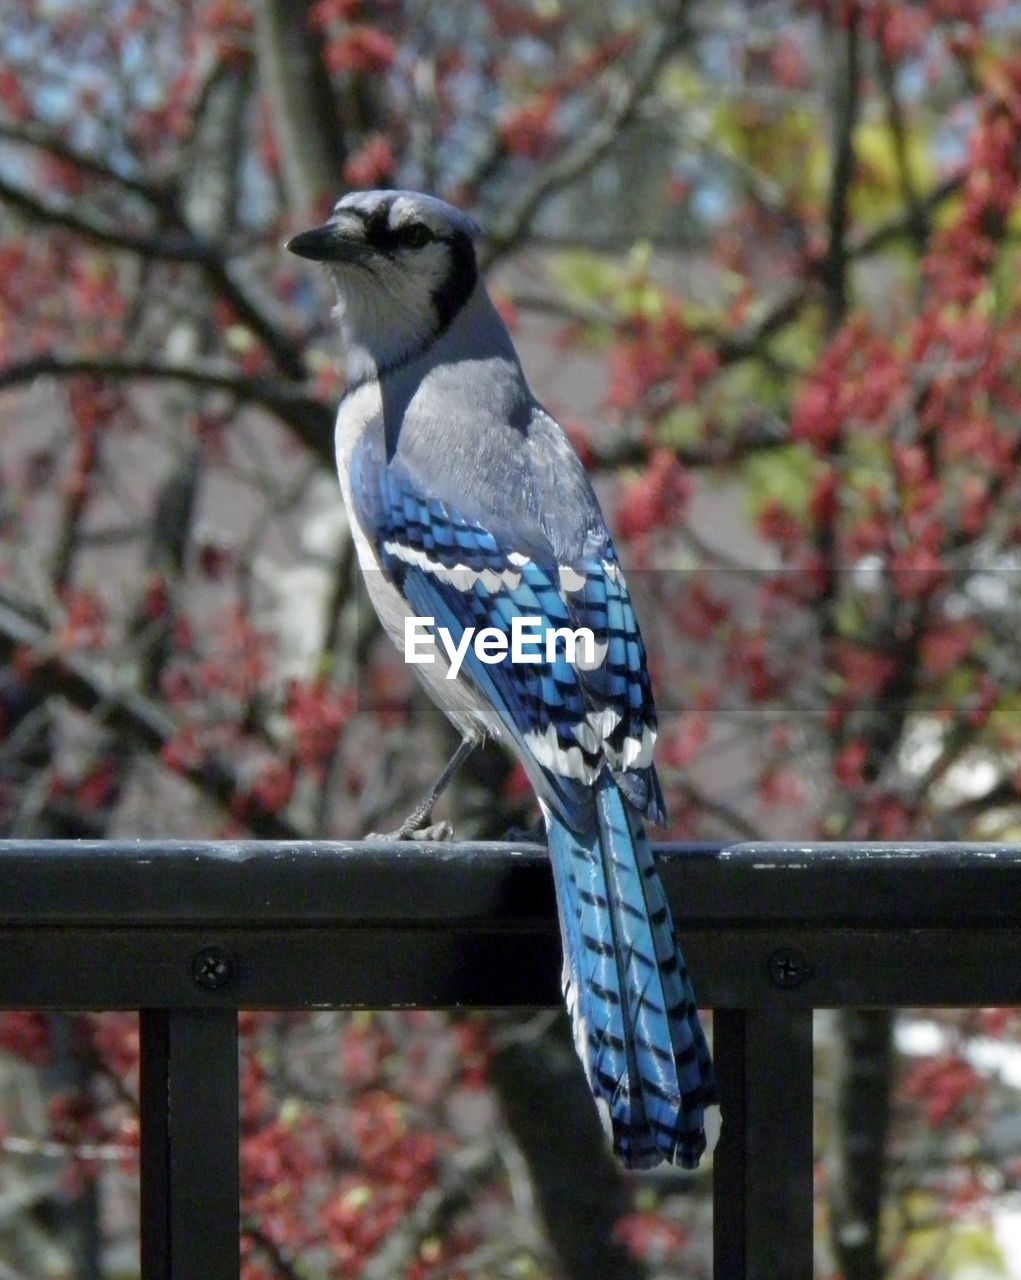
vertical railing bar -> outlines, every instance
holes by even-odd
[[[747,1154],[746,1133],[746,1054],[745,1047],[746,1013],[739,1009],[716,1009],[713,1014],[713,1053],[722,1101],[722,1130],[713,1158],[713,1280],[745,1280]]]
[[[717,1010],[714,1015],[714,1050],[723,1104],[723,1129],[714,1159],[714,1280],[811,1280],[813,1265],[813,1093],[812,1010],[767,1009],[763,1010]]]
[[[170,1280],[239,1280],[239,1107],[237,1011],[233,1009],[174,1010],[169,1017],[169,1084]]]
[[[813,1068],[812,1009],[755,1009],[746,1013],[745,1068],[745,1124],[746,1280],[811,1280],[813,1273]]]
[[[169,1012],[164,1009],[145,1009],[139,1013],[140,1033],[140,1218],[141,1280],[170,1280],[170,1141],[169,1118]]]

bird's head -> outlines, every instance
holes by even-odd
[[[479,277],[473,241],[479,230],[470,216],[439,199],[415,192],[374,190],[349,192],[337,204],[325,224],[294,236],[286,247],[299,256],[324,263],[333,278],[338,294],[337,314],[348,351],[348,377],[363,375],[368,369],[351,368],[352,361],[382,370],[424,349],[449,326],[472,293]]]

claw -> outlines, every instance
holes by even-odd
[[[402,841],[425,842],[443,842],[453,840],[454,834],[452,824],[445,820],[441,822],[412,827],[407,824],[390,833],[369,833],[364,839],[372,841]]]
[[[454,834],[452,824],[448,821],[444,820],[437,823],[415,829],[407,834],[406,838],[413,841],[426,842],[443,842],[453,840]]]

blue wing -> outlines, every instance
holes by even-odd
[[[663,819],[662,797],[651,762],[656,720],[643,643],[613,545],[601,519],[568,565],[558,561],[551,544],[533,529],[518,538],[505,522],[498,532],[425,492],[396,458],[381,467],[368,450],[356,450],[352,462],[352,491],[359,520],[375,544],[382,571],[395,584],[416,615],[433,617],[457,639],[468,628],[494,627],[510,636],[513,618],[540,618],[542,629],[589,627],[595,640],[594,663],[571,662],[561,642],[552,661],[483,663],[469,646],[459,677],[470,680],[493,708],[519,752],[540,797],[569,823],[580,823],[591,808],[593,783],[606,765],[639,811],[658,821]]]

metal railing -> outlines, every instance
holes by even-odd
[[[153,843],[0,841],[0,1006],[13,1009],[138,1009],[141,1013],[141,1227],[143,1280],[237,1280],[239,1263],[237,1011],[243,1009],[544,1006],[559,1003],[559,941],[550,872],[541,846],[504,844],[442,845],[237,842]],[[821,1007],[1021,1005],[1021,846],[969,845],[738,844],[658,847],[661,871],[701,1003],[714,1009],[714,1051],[723,1096],[724,1130],[714,1160],[714,1276],[719,1280],[810,1280],[813,1248],[812,1009]]]

